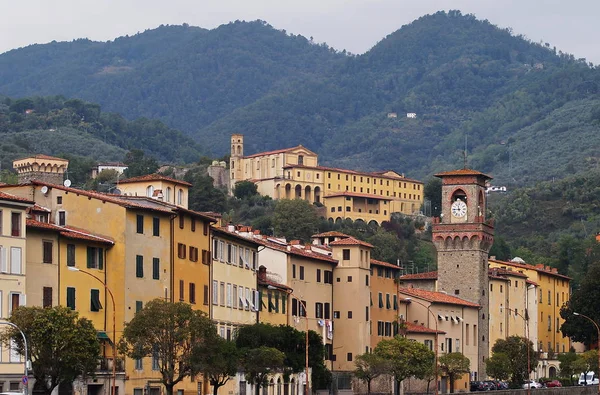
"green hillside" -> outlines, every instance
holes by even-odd
[[[392,169],[422,180],[435,172],[463,165],[463,150],[466,142],[470,166],[494,175],[496,183],[513,187],[587,171],[595,166],[599,156],[592,148],[600,145],[600,70],[551,47],[534,43],[472,16],[453,11],[424,16],[385,37],[368,52],[357,57],[275,29],[264,22],[235,22],[210,30],[185,26],[165,26],[105,43],[86,40],[30,46],[0,55],[0,93],[13,96],[61,94],[98,103],[106,110],[118,112],[130,120],[139,117],[157,119],[183,131],[217,157],[227,153],[231,132],[245,133],[246,154],[301,144],[320,154],[321,164],[366,170]],[[418,114],[414,119],[405,117],[410,111]],[[396,113],[398,118],[389,118],[388,113]]]

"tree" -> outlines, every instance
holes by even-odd
[[[508,361],[507,367],[511,373],[511,380],[514,385],[523,383],[528,376],[533,367],[537,366],[538,362],[538,354],[535,350],[532,342],[520,336],[509,336],[507,339],[498,339],[492,348],[492,356],[498,353],[502,353],[507,357]],[[529,349],[529,358],[530,368],[528,372],[527,356],[527,352]]]
[[[23,332],[28,340],[29,356],[32,362],[33,375],[35,379],[35,389],[41,391],[45,394],[50,395],[56,387],[64,383],[70,383],[80,376],[94,375],[100,356],[100,347],[97,337],[97,332],[90,320],[79,317],[77,312],[65,307],[57,306],[52,308],[30,307],[19,307],[13,311],[9,321],[18,326]],[[2,336],[2,343],[8,348],[13,341],[18,352],[24,356],[24,345],[21,336],[17,329],[10,327]]]
[[[188,202],[190,209],[198,211],[206,211],[221,212],[225,210],[227,202],[227,198],[226,194],[223,190],[215,188],[213,184],[213,179],[206,173],[206,169],[202,167],[197,167],[188,171],[184,176],[184,180],[192,184],[189,190]]]
[[[590,321],[580,316],[575,316],[573,312],[584,314],[597,322],[600,322],[600,303],[598,298],[600,298],[600,262],[596,262],[589,266],[585,276],[582,280],[579,288],[574,291],[568,302],[561,307],[560,314],[565,321],[560,328],[563,336],[571,337],[573,341],[582,342],[587,344],[591,344],[597,341],[598,334],[596,329]]]
[[[455,380],[459,379],[462,375],[470,372],[470,360],[461,353],[459,352],[454,352],[452,353],[448,353],[444,355],[439,358],[439,364],[441,371],[447,374],[449,378],[450,382],[450,393],[454,393],[454,384]]]
[[[267,377],[273,372],[283,369],[285,354],[275,348],[262,346],[257,348],[247,349],[244,351],[242,359],[242,365],[248,382],[255,385],[255,391],[256,395],[260,395],[260,386],[267,386]]]
[[[205,353],[199,356],[200,369],[213,387],[213,395],[217,395],[218,389],[227,383],[230,379],[236,375],[239,362],[239,353],[235,343],[217,336],[207,348]]]
[[[568,353],[564,353],[558,354],[557,358],[560,363],[560,376],[568,379],[572,385],[572,379],[574,374],[581,373],[576,370],[576,365],[575,363],[578,357],[578,355],[573,351],[569,351]]]
[[[510,361],[508,356],[504,353],[500,352],[494,354],[486,360],[486,368],[487,374],[497,380],[504,381],[509,380],[511,374],[510,367]]]
[[[371,353],[368,353],[357,356],[355,363],[356,367],[354,371],[354,376],[367,384],[367,395],[370,395],[371,391],[371,384],[372,380],[385,373],[388,368],[387,365],[387,361],[377,354]]]
[[[307,201],[299,199],[291,200],[284,199],[276,202],[273,219],[273,225],[275,230],[275,234],[285,236],[288,240],[293,239],[308,241],[318,228],[319,221],[314,207]]]
[[[423,189],[424,199],[428,199],[431,203],[431,214],[433,217],[437,217],[441,214],[442,202],[442,182],[440,178],[436,177],[433,177],[428,180]]]
[[[384,340],[379,342],[374,351],[374,353],[388,362],[386,373],[393,375],[396,381],[396,387],[398,390],[400,382],[409,377],[414,376],[417,378],[424,378],[434,361],[435,356],[433,352],[423,344],[413,341],[401,336],[398,336],[392,339]]]
[[[165,387],[167,395],[172,395],[174,386],[185,378],[198,373],[198,366],[195,362],[201,359],[197,356],[210,350],[210,345],[216,341],[217,331],[214,324],[205,313],[195,310],[188,304],[181,302],[173,303],[159,299],[154,299],[146,304],[125,327],[119,347],[122,353],[133,359],[139,359],[152,356],[158,366],[162,383]]]
[[[145,155],[144,151],[137,149],[131,149],[126,155],[123,161],[128,167],[124,172],[124,176],[127,178],[135,177],[155,173],[159,167],[158,163],[155,158]]]
[[[587,374],[590,372],[598,372],[598,350],[589,350],[578,356],[574,363],[574,368],[576,371],[584,373],[584,377],[587,386]]]
[[[250,181],[240,181],[235,184],[234,191],[234,196],[240,199],[243,199],[254,196],[258,194],[257,185]]]

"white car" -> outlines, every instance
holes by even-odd
[[[534,389],[543,388],[543,385],[540,383],[534,380],[528,380],[522,385],[522,389],[530,389],[528,388]]]

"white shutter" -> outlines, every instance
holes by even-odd
[[[25,306],[26,304],[26,294],[19,294],[19,306]]]
[[[21,248],[17,247],[11,247],[11,273],[14,274],[22,274],[22,261]]]
[[[0,246],[0,271],[3,273],[8,273],[8,263],[6,255],[6,248]]]
[[[10,362],[17,362],[17,363],[21,361],[20,355],[18,351],[17,350],[16,344],[13,339],[10,342],[10,354],[9,358]]]

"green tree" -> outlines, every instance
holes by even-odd
[[[440,178],[436,177],[431,177],[426,183],[423,190],[424,199],[428,199],[431,203],[431,215],[434,217],[439,217],[441,213],[442,203],[442,182]]]
[[[72,383],[78,376],[90,376],[94,374],[100,358],[100,347],[97,337],[97,332],[90,320],[79,317],[77,312],[65,307],[57,306],[52,308],[30,307],[19,307],[13,311],[9,321],[18,326],[23,332],[27,338],[30,358],[32,362],[33,375],[35,379],[35,389],[50,395],[54,389],[64,383]],[[18,352],[24,356],[24,346],[21,335],[16,329],[11,327],[3,333],[1,339],[5,347],[10,347],[11,339],[15,343]]]
[[[377,354],[371,353],[368,353],[357,356],[355,363],[356,368],[354,371],[354,376],[358,379],[367,384],[367,395],[370,395],[371,391],[371,381],[383,374],[385,374],[388,368],[387,361]]]
[[[18,182],[18,175],[15,173],[8,170],[1,170],[0,173],[0,183],[13,184],[17,184]]]
[[[284,365],[285,354],[277,349],[275,348],[262,346],[258,348],[247,349],[243,352],[242,361],[242,365],[248,382],[255,385],[255,391],[256,395],[260,395],[260,387],[268,385],[268,380],[269,374],[276,372],[283,369]]]
[[[131,149],[125,156],[123,161],[128,167],[124,172],[124,177],[129,178],[155,173],[159,167],[158,163],[155,158],[146,155],[143,150],[135,149]]]
[[[507,339],[498,339],[492,348],[492,357],[498,353],[504,354],[508,359],[508,367],[511,374],[511,381],[514,385],[523,383],[528,376],[531,370],[537,365],[539,356],[535,350],[532,342],[520,336],[509,336]],[[530,369],[528,373],[527,351],[529,350]]]
[[[318,217],[314,208],[308,201],[299,199],[291,200],[284,199],[276,202],[272,223],[275,231],[275,235],[280,236],[285,236],[288,240],[297,239],[305,241],[309,241],[311,236],[317,231],[319,222]]]
[[[450,393],[454,393],[454,382],[465,374],[470,372],[470,360],[460,352],[454,352],[452,353],[448,353],[444,355],[439,358],[439,364],[441,371],[448,375],[450,382]]]
[[[218,395],[218,389],[226,384],[229,380],[235,376],[238,369],[240,356],[235,343],[217,336],[212,342],[205,347],[205,352],[195,357],[200,359],[195,362],[199,364],[199,368],[213,387],[213,395]]]
[[[234,191],[234,196],[240,199],[243,199],[254,196],[258,194],[257,185],[250,181],[240,181],[235,184]]]
[[[198,373],[198,365],[194,363],[199,360],[198,356],[210,350],[210,345],[214,343],[217,336],[217,331],[214,324],[205,313],[193,309],[189,304],[181,302],[173,303],[160,299],[154,299],[146,304],[142,310],[138,311],[130,322],[126,323],[119,346],[122,353],[133,359],[139,359],[152,356],[157,362],[161,382],[165,387],[167,395],[172,395],[174,386],[185,378]]]
[[[588,267],[587,273],[582,280],[579,288],[573,291],[570,299],[561,307],[560,314],[565,321],[561,326],[561,331],[563,335],[571,338],[575,341],[590,344],[598,341],[598,333],[593,324],[583,317],[574,315],[574,312],[586,315],[596,322],[600,322],[600,281],[600,262],[596,262]]]
[[[570,352],[558,354],[557,358],[560,363],[560,375],[561,377],[569,380],[570,384],[573,384],[573,375],[581,372],[577,371],[575,363],[578,357],[578,355],[573,351],[568,351]]]
[[[192,184],[189,190],[188,203],[190,209],[198,211],[210,211],[220,213],[224,211],[227,205],[227,196],[224,190],[215,188],[213,184],[213,179],[206,173],[206,169],[200,166],[198,166],[188,171],[184,176],[184,180]]]
[[[396,389],[398,389],[401,382],[405,379],[413,376],[417,378],[424,378],[433,363],[435,355],[431,350],[423,344],[408,339],[397,335],[395,338],[380,341],[375,348],[374,353],[388,362],[387,368],[387,373],[394,376],[396,383]]]
[[[504,381],[509,380],[511,376],[510,364],[510,360],[508,356],[504,353],[500,352],[496,352],[489,358],[485,361],[487,374],[491,377],[497,380]]]
[[[574,363],[574,368],[576,372],[584,373],[584,377],[587,385],[587,374],[590,372],[598,372],[599,367],[598,364],[598,350],[589,350],[578,356]]]

